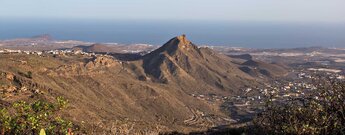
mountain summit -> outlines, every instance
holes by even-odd
[[[150,56],[159,54],[164,53],[168,53],[166,54],[172,55],[176,53],[177,51],[181,51],[186,52],[182,50],[197,50],[198,48],[197,46],[192,43],[192,42],[187,39],[186,35],[180,35],[182,36],[178,36],[171,39],[161,47],[149,54],[145,57],[150,57]]]
[[[184,44],[189,44],[191,42],[186,39],[186,35],[183,34],[183,35],[177,37],[177,39],[178,39]]]
[[[166,43],[161,47],[154,51],[148,54],[143,57],[143,67],[147,75],[154,81],[165,83],[176,83],[180,86],[189,85],[195,83],[195,85],[200,84],[206,84],[211,87],[210,89],[232,90],[236,88],[236,86],[240,86],[252,78],[248,75],[239,69],[237,65],[233,63],[231,58],[225,55],[219,54],[211,49],[203,47],[199,47],[187,39],[185,35],[181,35],[173,38]],[[237,83],[239,85],[234,86],[233,83]]]
[[[197,46],[195,45],[187,39],[185,35],[181,35],[173,38],[169,40],[169,41],[159,48],[143,57],[144,64],[143,66],[147,74],[153,76],[154,78],[159,80],[163,82],[167,82],[169,79],[165,78],[168,76],[172,76],[170,75],[176,76],[187,73],[192,68],[191,65],[190,60],[195,60],[202,59],[201,54]],[[179,73],[182,72],[184,73]]]

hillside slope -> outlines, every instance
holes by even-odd
[[[262,76],[271,78],[280,77],[286,75],[288,72],[287,68],[283,66],[276,64],[271,64],[256,60],[253,60],[251,59],[241,64],[242,66],[240,69],[245,72],[253,76]]]
[[[158,132],[176,130],[184,132],[199,130],[220,125],[229,124],[233,122],[229,116],[221,111],[219,107],[223,101],[210,102],[204,99],[197,98],[192,95],[200,95],[217,94],[226,96],[240,94],[239,89],[246,86],[258,85],[258,80],[240,70],[241,65],[234,64],[231,58],[227,56],[219,54],[208,48],[199,48],[191,42],[189,42],[184,35],[173,38],[161,47],[137,60],[131,61],[121,61],[110,56],[99,55],[94,57],[79,55],[61,55],[55,56],[47,54],[41,56],[18,54],[5,54],[0,57],[1,72],[5,75],[10,74],[17,78],[25,78],[26,81],[31,83],[20,83],[4,78],[0,88],[5,91],[15,83],[13,90],[1,99],[1,103],[14,102],[14,99],[27,100],[32,97],[30,93],[26,94],[17,90],[25,87],[34,90],[42,91],[43,92],[33,94],[44,96],[48,98],[60,95],[65,97],[69,100],[71,105],[63,115],[78,123],[88,122],[83,124],[94,132],[102,132],[113,133],[112,131],[116,129],[130,129],[132,124],[134,131],[140,131],[145,130]],[[25,74],[30,72],[33,74],[29,78]]]
[[[238,69],[238,66],[232,63],[232,59],[224,55],[221,55],[212,50],[208,48],[200,48],[193,44],[192,42],[188,41],[184,35],[173,38],[169,41],[160,48],[148,54],[143,57],[143,66],[145,73],[155,81],[166,83],[176,83],[181,86],[188,87],[185,85],[193,85],[190,87],[195,89],[198,84],[204,84],[212,89],[220,90],[231,91],[235,92],[239,87],[243,86],[247,83],[254,83],[249,80],[254,79]]]

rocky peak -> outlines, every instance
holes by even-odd
[[[197,49],[197,47],[190,41],[186,38],[186,35],[180,35],[182,36],[178,36],[171,39],[161,47],[147,55],[147,56],[160,54],[164,52],[167,52],[169,54],[174,54],[176,51],[181,50],[191,50],[191,48],[193,48]]]
[[[110,67],[114,66],[119,65],[119,62],[110,57],[102,56],[98,56],[100,57],[96,57],[95,60],[91,61],[86,64],[86,68],[91,69],[97,67],[105,66],[106,67]]]
[[[189,45],[192,43],[187,39],[185,34],[184,34],[180,36],[177,36],[176,38],[179,42],[180,44],[185,45]]]

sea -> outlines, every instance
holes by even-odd
[[[341,23],[306,23],[252,22],[248,21],[244,22],[226,21],[222,22],[210,21],[186,21],[182,20],[174,21],[151,21],[147,20],[143,21],[137,20],[114,20],[110,21],[100,20],[66,20],[62,19],[50,20],[44,20],[22,19],[10,20],[2,19],[0,22],[0,40],[32,37],[37,35],[48,34],[57,40],[76,40],[101,43],[117,43],[128,44],[139,43],[157,45],[162,45],[170,39],[181,34],[186,34],[188,39],[199,45],[227,46],[236,47],[259,48],[291,48],[317,46],[330,47],[345,48],[345,24]]]

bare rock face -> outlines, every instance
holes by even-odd
[[[11,73],[6,73],[6,79],[10,80],[8,81],[13,81],[14,79],[14,75]]]
[[[17,87],[13,86],[10,86],[7,88],[7,92],[13,92],[17,90]]]
[[[105,70],[110,69],[111,69],[114,71],[115,71],[122,68],[121,66],[121,62],[112,58],[111,56],[98,56],[93,59],[88,61],[89,62],[82,62],[71,64],[61,65],[55,69],[49,71],[51,72],[47,73],[52,76],[75,76],[84,75],[97,74],[106,73],[107,71]]]
[[[85,65],[86,69],[91,69],[95,68],[95,64],[93,62],[89,62]]]
[[[32,90],[34,89],[37,89],[46,90],[46,91],[51,88],[34,81],[33,80],[18,74],[11,72],[5,71],[7,72],[1,72],[0,70],[0,97],[1,95],[3,101],[15,101],[24,98],[30,97],[36,94],[42,94],[40,93],[36,93]]]
[[[121,64],[118,61],[113,59],[113,58],[103,56],[99,56],[101,57],[98,57],[94,60],[87,63],[85,66],[87,69],[93,69],[99,67],[111,67]]]
[[[109,67],[114,66],[118,64],[119,64],[117,60],[116,62],[114,59],[107,57],[97,57],[94,61],[95,66],[104,66]]]
[[[185,37],[187,36],[183,34],[183,35],[175,37],[180,41],[180,43],[183,45],[189,45],[192,43]]]

